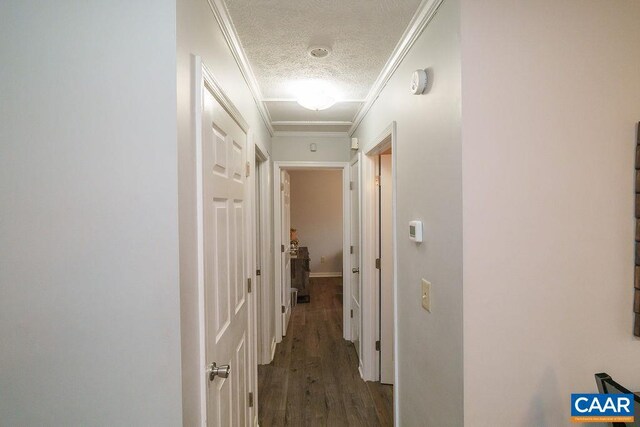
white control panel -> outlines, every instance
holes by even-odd
[[[417,221],[410,221],[409,224],[409,239],[411,240],[419,243],[423,241],[423,228],[422,223],[423,222],[415,220]]]

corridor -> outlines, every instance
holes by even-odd
[[[311,278],[310,283],[311,303],[299,304],[294,308],[287,334],[277,347],[273,362],[268,365],[259,366],[258,373],[259,398],[261,403],[259,407],[259,422],[262,427],[278,426],[393,426],[392,401],[392,386],[363,381],[358,372],[358,358],[353,344],[344,340],[342,336],[342,280],[338,278]]]

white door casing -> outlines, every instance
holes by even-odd
[[[230,114],[228,105],[223,106],[219,100],[224,97],[211,74],[203,67],[200,95],[200,145],[197,149],[201,162],[198,172],[199,203],[201,207],[202,271],[204,310],[204,357],[203,376],[210,363],[214,362],[218,365],[230,365],[230,374],[228,378],[215,377],[212,382],[205,378],[205,400],[207,426],[245,426],[250,424],[250,414],[248,402],[250,367],[249,308],[247,289],[248,265],[247,236],[247,184],[245,167],[247,159],[247,127]]]
[[[282,294],[281,298],[284,309],[282,315],[282,326],[283,324],[282,336],[286,335],[291,314],[291,276],[290,227],[291,223],[290,216],[290,175],[285,169],[281,173],[281,218],[282,222],[281,231],[281,240],[282,244],[281,259]]]
[[[392,180],[392,154],[385,154],[380,156],[380,258],[381,262],[380,279],[380,382],[387,384],[394,384],[394,299],[393,220],[392,199],[393,195]]]
[[[350,213],[350,234],[351,242],[350,253],[352,270],[350,274],[351,298],[351,308],[352,312],[351,325],[351,339],[353,342],[359,358],[359,367],[362,367],[362,354],[360,333],[361,329],[361,306],[360,297],[361,293],[360,274],[359,270],[360,264],[360,218],[359,205],[360,185],[359,162],[357,158],[350,166],[350,200],[351,204]]]

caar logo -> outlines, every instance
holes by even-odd
[[[634,398],[632,394],[571,394],[571,418],[573,422],[634,422]]]

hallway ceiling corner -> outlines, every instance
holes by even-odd
[[[291,132],[341,132],[351,134],[362,119],[415,40],[426,26],[443,0],[208,0],[222,28],[228,43],[247,81],[264,120],[272,134]],[[334,89],[336,103],[323,111],[308,110],[297,103],[299,95],[295,86],[315,81],[326,83]],[[315,47],[327,47],[331,53],[321,58],[313,57],[309,51]]]

